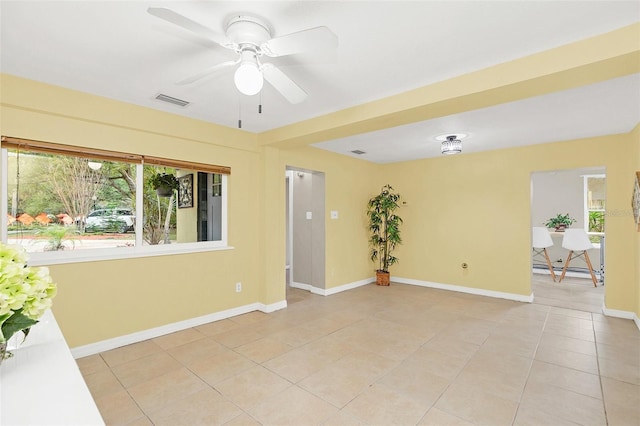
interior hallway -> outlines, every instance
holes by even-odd
[[[640,332],[632,321],[605,317],[601,314],[544,305],[523,303],[393,283],[389,288],[370,285],[326,297],[290,288],[289,308],[269,314],[256,312],[212,323],[77,360],[106,423],[137,425],[287,425],[429,425],[455,424],[460,425],[574,425],[638,425],[640,421]]]

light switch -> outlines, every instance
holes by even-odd
[[[338,211],[331,211],[331,219],[338,219]]]
[[[306,218],[307,220],[311,220],[312,218],[312,213],[311,211],[307,211],[306,214]]]

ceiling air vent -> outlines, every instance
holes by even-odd
[[[173,97],[163,94],[158,94],[154,99],[158,100],[176,105],[183,107],[187,106],[190,102]]]
[[[351,150],[353,151],[349,151],[357,155],[361,155],[366,153],[365,151],[359,150]]]

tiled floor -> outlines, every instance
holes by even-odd
[[[602,313],[605,286],[599,282],[596,288],[593,285],[591,278],[585,278],[565,277],[562,282],[558,282],[560,274],[554,283],[550,275],[534,273],[532,275],[532,290],[534,294],[534,303],[598,313]]]
[[[524,425],[640,425],[640,332],[632,321],[605,317],[601,314],[542,305],[522,303],[399,284],[381,288],[372,284],[325,298],[291,288],[288,308],[271,314],[253,312],[77,360],[107,425],[158,425]]]

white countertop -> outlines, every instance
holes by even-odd
[[[27,339],[16,349],[12,350],[14,356],[4,361],[0,367],[0,426],[26,425],[33,426],[58,425],[104,425],[102,418],[59,328],[51,310],[44,314],[39,323],[33,326]],[[17,333],[21,339],[23,334]]]

